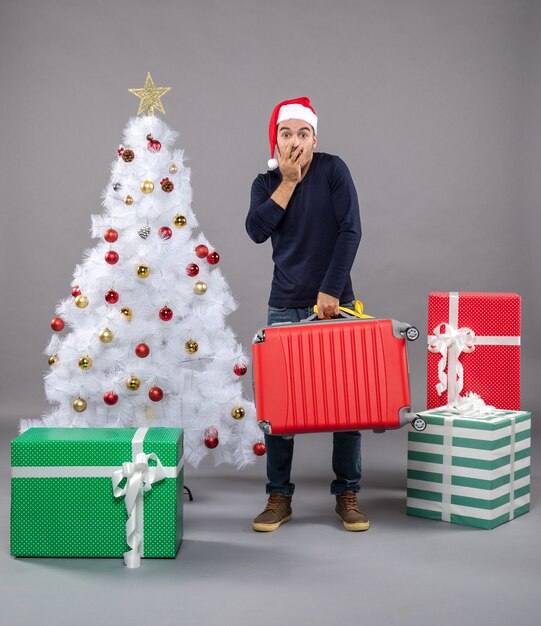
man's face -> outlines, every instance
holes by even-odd
[[[317,144],[317,138],[314,134],[312,126],[304,120],[291,119],[279,123],[277,133],[277,147],[280,155],[284,155],[284,150],[291,145],[295,148],[300,146],[303,150],[300,160],[301,169],[310,162],[312,158],[314,150]]]

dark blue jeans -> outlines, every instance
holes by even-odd
[[[361,435],[360,431],[333,432],[333,443],[332,468],[337,478],[332,481],[330,490],[333,495],[338,495],[348,491],[359,492],[361,475],[361,451],[360,447]],[[267,452],[267,474],[268,482],[266,486],[266,493],[280,493],[287,496],[293,495],[295,486],[290,479],[294,445],[294,438],[285,439],[278,435],[265,435],[265,440]],[[269,307],[268,314],[268,325],[283,322],[298,322],[307,318],[312,314],[312,308],[281,308]],[[342,306],[352,307],[353,303],[348,302]]]

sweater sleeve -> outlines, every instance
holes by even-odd
[[[336,297],[340,298],[349,276],[361,238],[361,227],[360,214],[357,193],[349,170],[344,162],[336,156],[331,169],[331,177],[330,181],[334,214],[338,224],[338,235],[329,266],[320,287],[320,291]]]
[[[252,183],[250,208],[246,219],[245,226],[248,234],[253,241],[257,243],[262,243],[267,240],[278,226],[284,217],[285,211],[275,201],[270,198],[270,193],[261,174]]]

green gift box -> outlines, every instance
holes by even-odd
[[[25,557],[124,557],[127,567],[137,567],[141,556],[147,558],[175,558],[182,539],[183,523],[183,430],[174,428],[31,428],[12,441],[11,522],[11,555]]]
[[[523,411],[493,410],[490,415],[479,417],[465,417],[451,413],[444,407],[418,413],[426,421],[426,429],[420,433],[410,427],[408,435],[407,513],[415,516],[491,529],[529,511],[530,505],[530,475],[531,413]]]

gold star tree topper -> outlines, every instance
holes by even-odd
[[[130,88],[129,91],[141,99],[137,113],[138,116],[146,111],[153,117],[155,108],[165,115],[165,111],[160,98],[172,88],[168,87],[156,87],[149,71],[148,72],[144,87],[138,89],[134,88]]]

